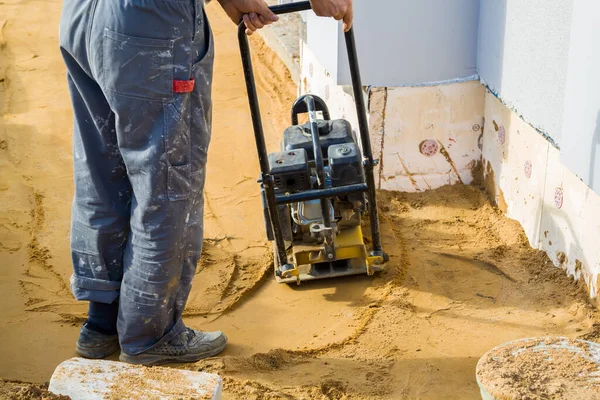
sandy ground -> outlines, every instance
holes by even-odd
[[[272,276],[271,253],[265,239],[257,180],[258,167],[234,27],[213,3],[208,8],[216,40],[214,99],[214,126],[206,190],[206,233],[205,248],[186,313],[186,323],[195,328],[225,330],[231,341],[223,356],[185,367],[218,372],[225,378],[225,399],[325,399],[478,398],[474,371],[478,358],[494,346],[516,338],[552,334],[596,340],[600,331],[599,317],[582,292],[538,251],[530,249],[518,223],[504,218],[478,189],[458,185],[422,194],[380,193],[384,241],[391,258],[386,272],[374,277],[355,277],[310,283],[299,287],[276,284]],[[74,344],[87,307],[74,301],[67,285],[71,272],[68,242],[72,182],[71,163],[71,114],[62,63],[57,48],[57,29],[61,1],[3,0],[0,4],[0,223],[0,290],[3,300],[0,310],[0,378],[38,383],[46,382],[57,364],[74,355]],[[260,98],[268,144],[276,148],[297,91],[282,63],[259,40],[253,39]],[[9,397],[24,385],[4,384],[0,397]]]

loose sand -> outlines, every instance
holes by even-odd
[[[477,380],[487,393],[500,400],[509,399],[542,400],[547,399],[560,400],[583,399],[600,399],[600,345],[578,339],[555,337],[543,337],[541,338],[525,338],[502,345],[487,352],[480,360],[477,366]]]
[[[478,398],[475,369],[478,358],[495,345],[521,337],[556,335],[597,339],[600,319],[581,291],[540,253],[531,249],[517,223],[503,217],[478,189],[459,185],[421,194],[379,193],[384,241],[391,258],[386,272],[374,277],[361,276],[309,283],[299,287],[275,284],[272,273],[270,248],[265,241],[257,179],[258,169],[236,38],[236,29],[214,3],[207,7],[216,38],[216,73],[214,87],[214,128],[206,190],[206,246],[186,312],[186,323],[195,328],[225,330],[231,342],[222,357],[184,367],[219,372],[225,380],[225,399],[325,399]],[[61,1],[4,0],[0,5],[0,171],[0,290],[3,300],[0,310],[0,378],[38,383],[47,381],[56,365],[75,355],[73,347],[87,307],[74,301],[67,286],[71,271],[68,244],[70,205],[72,193],[71,152],[71,111],[56,37]],[[282,63],[257,38],[252,38],[267,144],[276,149],[297,91]],[[4,384],[3,397],[21,384]]]

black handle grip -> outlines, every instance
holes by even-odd
[[[277,5],[271,6],[269,8],[272,12],[278,15],[297,12],[311,10],[311,5],[309,1],[301,1],[299,2],[295,2]],[[241,30],[245,30],[245,26],[243,20],[239,22],[238,27]]]
[[[292,125],[298,125],[298,114],[308,113],[308,108],[305,99],[308,96],[314,97],[315,111],[323,111],[323,120],[330,120],[330,114],[327,105],[323,99],[315,95],[303,95],[296,100],[292,107],[291,113],[291,117]]]
[[[306,11],[311,9],[311,5],[309,1],[301,1],[299,2],[294,2],[290,3],[271,6],[269,7],[271,11],[277,14],[294,13],[292,12]]]

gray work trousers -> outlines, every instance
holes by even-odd
[[[214,53],[212,36],[201,0],[65,0],[60,27],[60,47],[68,72],[67,76],[74,113],[73,148],[75,191],[72,213],[71,245],[74,274],[71,279],[72,290],[77,299],[111,304],[118,300],[119,308],[117,327],[122,351],[134,356],[173,338],[185,328],[181,319],[201,252],[203,229],[203,189],[211,126],[211,88]]]

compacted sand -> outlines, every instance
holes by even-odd
[[[374,277],[359,276],[292,286],[275,284],[272,274],[271,250],[265,240],[257,179],[258,167],[234,27],[214,3],[208,7],[216,40],[216,72],[214,88],[214,127],[206,190],[206,246],[186,312],[186,323],[198,329],[224,329],[231,341],[223,356],[184,367],[221,373],[225,381],[225,399],[325,399],[478,398],[475,369],[479,357],[496,345],[521,337],[557,335],[595,340],[600,334],[600,319],[580,289],[541,253],[531,249],[517,223],[506,218],[490,205],[484,193],[473,187],[455,186],[420,194],[380,193],[382,227],[386,249],[392,257],[385,272]],[[0,4],[0,203],[0,377],[8,381],[0,385],[0,398],[43,398],[43,387],[15,382],[46,382],[57,364],[75,355],[73,347],[87,307],[73,301],[67,284],[71,272],[68,242],[72,182],[71,161],[71,111],[56,38],[61,1],[3,0]],[[267,140],[272,149],[276,148],[297,91],[281,61],[255,37],[252,42]]]

